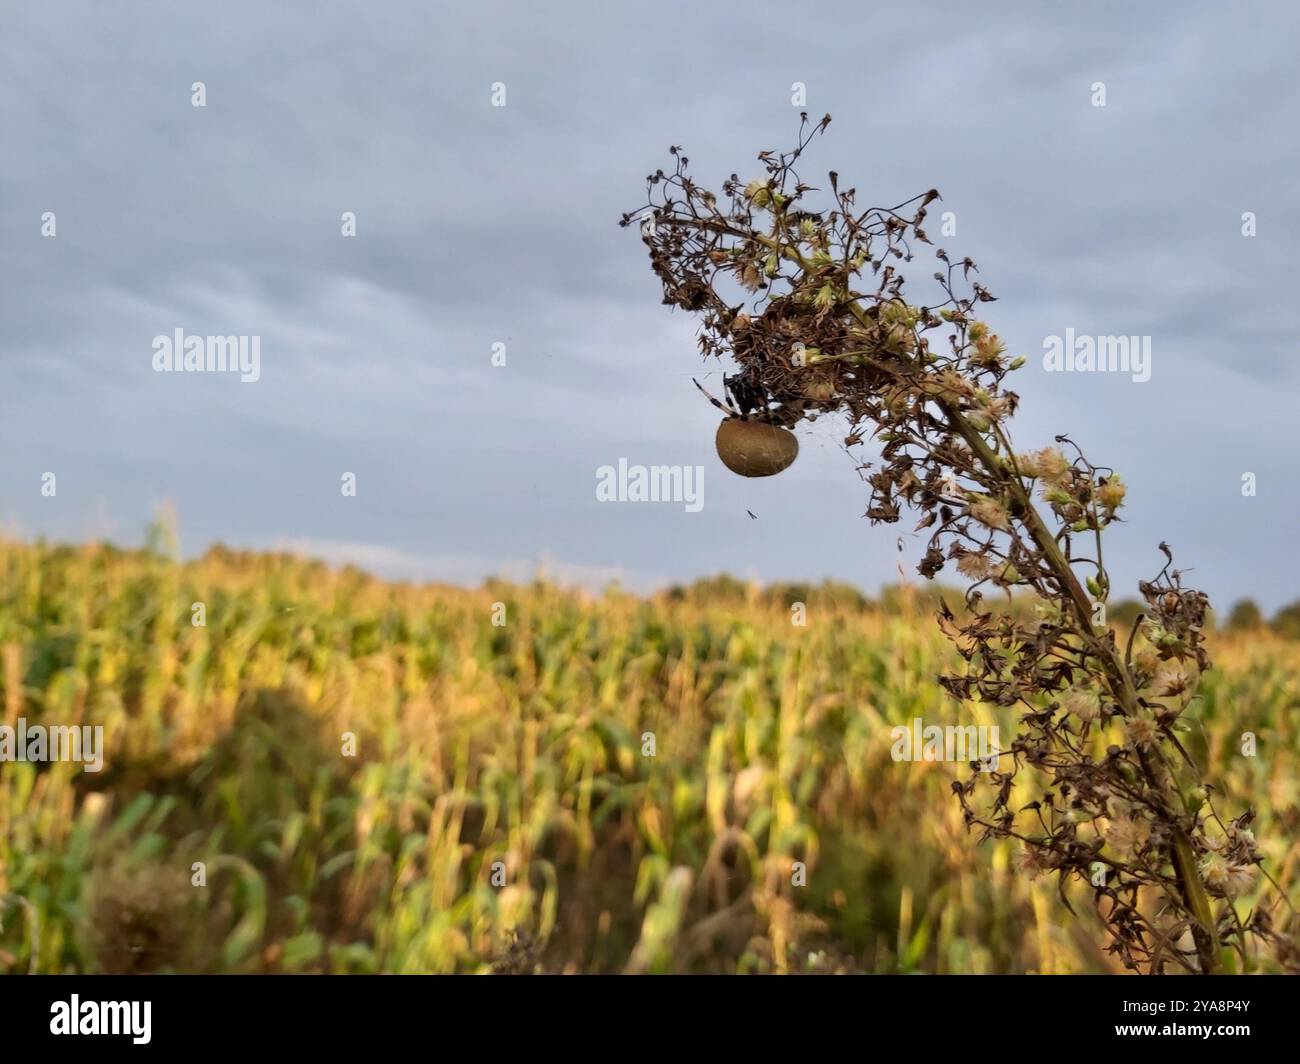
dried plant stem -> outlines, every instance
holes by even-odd
[[[1100,664],[1113,697],[1126,715],[1137,714],[1138,696],[1124,659],[1112,638],[1097,637],[1093,621],[1094,605],[1030,497],[1021,478],[1000,459],[982,436],[955,405],[942,399],[936,401],[952,431],[964,440],[990,477],[1002,483],[1012,504],[1010,516],[1022,525],[1051,567],[1077,615],[1078,628],[1088,643],[1087,649]],[[1192,931],[1202,974],[1214,974],[1219,968],[1216,945],[1215,922],[1209,898],[1198,871],[1194,849],[1187,831],[1177,827],[1173,832],[1170,855],[1181,897],[1192,919]],[[1183,803],[1169,777],[1153,771],[1144,756],[1142,761],[1147,781],[1173,821],[1179,820]],[[760,237],[758,241],[803,270],[812,268],[797,248]],[[845,310],[866,327],[872,323],[865,309],[854,300]],[[1015,453],[1005,436],[1008,455]]]
[[[952,429],[964,439],[989,474],[1003,480],[1014,503],[1011,516],[1021,522],[1054,570],[1076,611],[1081,632],[1093,632],[1093,604],[1036,508],[1018,475],[1010,475],[983,438],[951,403],[941,402],[940,406]],[[1218,968],[1214,937],[1215,924],[1209,899],[1197,869],[1193,848],[1186,832],[1180,829],[1174,832],[1171,855],[1181,894],[1194,921],[1193,934],[1203,974],[1213,974]],[[1112,694],[1125,713],[1137,712],[1137,697],[1127,667],[1113,640],[1093,637],[1089,649],[1100,661],[1109,680]],[[1148,781],[1158,792],[1175,818],[1183,800],[1169,787],[1167,779],[1152,771],[1144,757],[1143,763]]]
[[[1273,947],[1278,965],[1300,969],[1300,950],[1261,905],[1244,922],[1234,907],[1263,871],[1250,809],[1226,823],[1214,812],[1210,788],[1178,738],[1202,675],[1212,666],[1205,645],[1209,599],[1184,585],[1165,543],[1166,564],[1153,580],[1138,582],[1147,607],[1122,647],[1103,614],[1111,589],[1100,540],[1125,500],[1126,487],[1112,468],[1093,465],[1067,436],[1036,452],[1016,454],[1006,428],[1020,401],[1004,382],[1026,359],[1010,357],[977,309],[996,298],[975,278],[976,264],[934,248],[938,300],[915,306],[905,297],[899,264],[913,262],[914,245],[932,245],[922,226],[936,189],[893,207],[857,208],[855,191],[829,171],[830,202],[810,211],[796,163],[830,116],[811,127],[804,115],[793,151],[759,153],[766,175],[744,184],[734,173],[716,196],[689,177],[686,157],[674,147],[675,167],[648,175],[646,204],[620,224],[638,223],[666,303],[702,316],[700,350],[734,364],[724,383],[739,408],[728,415],[784,428],[821,415],[848,415],[847,449],[872,436],[881,442],[880,462],[857,467],[872,491],[865,516],[874,523],[895,523],[907,508],[922,514],[915,530],[932,529],[918,572],[932,580],[950,563],[969,581],[962,618],[940,600],[938,623],[957,647],[965,667],[937,679],[955,699],[1023,709],[1020,732],[992,765],[972,764],[969,779],[952,783],[969,827],[1024,843],[1016,858],[1028,875],[1055,874],[1064,897],[1067,882],[1090,882],[1094,904],[1126,969],[1159,973],[1171,966],[1208,974],[1230,966],[1234,950],[1251,969],[1250,942]],[[1032,616],[983,604],[989,586],[1007,594],[1026,588],[1036,597]],[[1033,778],[1029,798],[1017,783],[1023,769]],[[1211,899],[1222,899],[1220,928]]]

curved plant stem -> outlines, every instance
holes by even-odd
[[[1138,708],[1137,695],[1124,659],[1113,640],[1096,637],[1093,625],[1093,604],[1034,505],[1020,478],[1010,474],[981,435],[953,405],[940,402],[940,406],[951,427],[964,439],[985,469],[1005,485],[1013,502],[1012,516],[1020,522],[1046,557],[1076,611],[1080,631],[1086,634],[1090,652],[1102,663],[1112,694],[1126,715],[1135,714]],[[1193,922],[1193,934],[1203,974],[1212,974],[1218,968],[1213,915],[1208,895],[1201,880],[1189,836],[1180,828],[1175,830],[1171,844],[1171,858],[1182,896]],[[1181,797],[1173,791],[1167,778],[1153,772],[1144,760],[1148,780],[1175,818],[1182,805]]]

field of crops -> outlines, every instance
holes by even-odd
[[[763,593],[728,581],[645,600],[614,591],[595,598],[542,585],[464,589],[393,584],[290,557],[217,551],[182,565],[161,554],[0,543],[0,722],[103,725],[103,771],[68,763],[0,763],[0,972],[121,971],[315,972],[630,971],[1078,972],[1112,970],[1082,890],[1075,895],[1080,921],[1068,920],[1053,883],[1017,872],[1007,843],[976,845],[948,788],[962,766],[891,760],[891,727],[913,720],[998,724],[1011,735],[1014,717],[952,702],[933,681],[953,655],[934,627],[926,588],[878,607],[836,587]],[[1260,631],[1219,638],[1189,744],[1233,813],[1253,802],[1269,870],[1290,889],[1300,874],[1300,645]],[[807,625],[793,624],[788,599],[807,602]],[[1258,736],[1258,757],[1241,756],[1242,732]]]

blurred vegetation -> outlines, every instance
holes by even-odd
[[[983,705],[956,706],[933,682],[952,654],[933,626],[934,589],[902,587],[873,602],[846,584],[752,586],[722,575],[646,599],[493,582],[478,590],[390,583],[292,557],[214,549],[200,560],[179,564],[160,539],[149,551],[0,543],[0,711],[5,722],[103,725],[106,767],[97,775],[72,764],[0,763],[0,972],[135,971],[291,972],[664,971],[1078,972],[1110,970],[1085,892],[1072,892],[1080,921],[1068,920],[1052,882],[1016,872],[1007,843],[976,845],[948,789],[962,765],[892,762],[890,727],[912,721],[999,724],[1009,737],[1015,717]],[[1269,869],[1288,888],[1295,882],[1300,820],[1300,647],[1254,623],[1218,637],[1189,744],[1233,812],[1253,802]],[[1240,756],[1241,734],[1258,735],[1259,757]]]

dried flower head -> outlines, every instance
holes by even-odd
[[[1090,722],[1097,719],[1101,711],[1101,703],[1100,698],[1096,691],[1073,689],[1066,692],[1061,699],[1062,708],[1075,717],[1084,722]]]
[[[1107,823],[1104,834],[1106,843],[1122,858],[1130,859],[1137,855],[1146,845],[1151,835],[1151,826],[1148,821],[1138,818],[1123,816],[1111,820]]]

